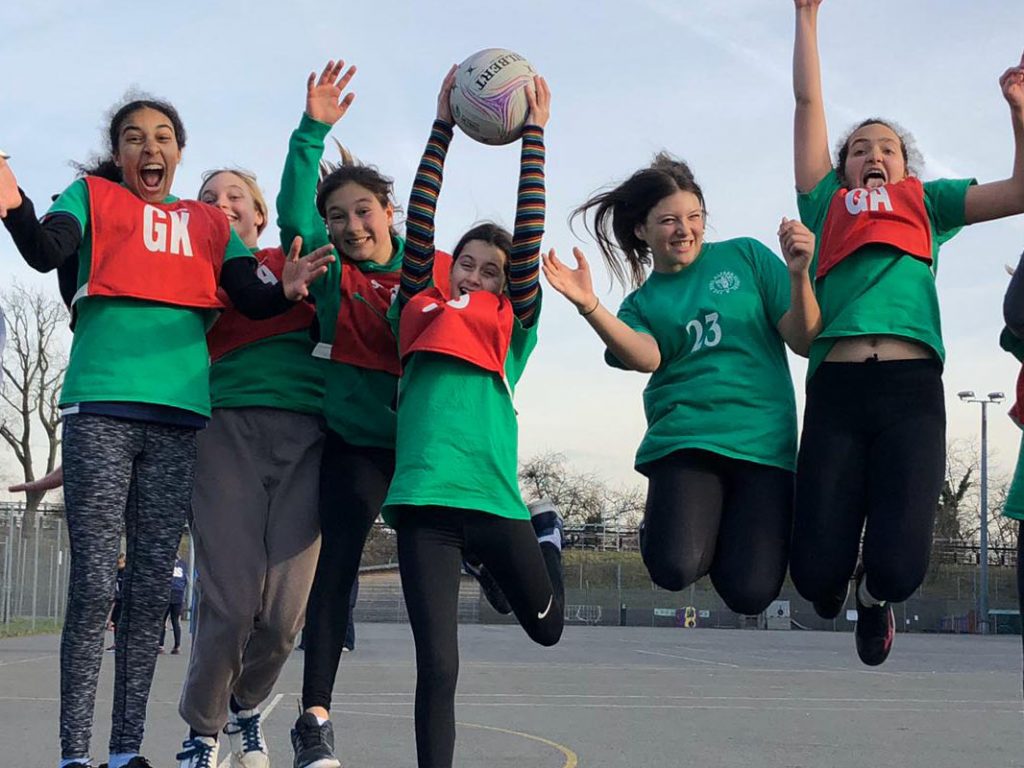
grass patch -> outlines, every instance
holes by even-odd
[[[31,619],[23,618],[12,618],[9,623],[0,622],[0,638],[6,638],[59,633],[62,627],[62,622],[46,619],[37,619],[33,628]]]

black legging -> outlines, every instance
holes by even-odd
[[[183,603],[171,602],[168,605],[164,618],[164,622],[161,627],[161,631],[159,643],[160,647],[164,647],[166,635],[166,623],[169,617],[171,623],[174,642],[173,648],[178,649],[181,644],[181,628],[180,619],[183,607]]]
[[[304,634],[303,709],[318,706],[330,710],[332,694],[346,636],[349,612],[349,595],[357,575],[366,538],[386,496],[394,468],[394,451],[382,448],[349,445],[335,432],[327,430],[321,464],[319,504],[322,536],[321,551],[308,601]]]
[[[906,600],[920,585],[927,571],[937,504],[945,473],[945,414],[940,363],[934,359],[854,363],[822,363],[809,382],[802,438],[798,460],[796,505],[790,574],[799,593],[812,602],[843,594],[857,563],[863,529],[863,562],[868,592],[877,599],[895,602]]]
[[[753,615],[762,612],[778,595],[785,576],[793,510],[793,473],[787,470],[731,458],[703,450],[683,449],[641,467],[649,482],[641,545],[643,558],[653,581],[664,589],[678,592],[710,572],[713,585],[730,609],[740,614]]]
[[[438,507],[402,507],[398,515],[398,547],[400,576],[416,647],[417,675],[415,702],[415,730],[419,768],[451,768],[455,738],[454,703],[459,663],[457,633],[459,586],[463,552],[469,548],[492,574],[526,632],[535,642],[548,647],[558,642],[563,630],[564,593],[560,550],[550,543],[539,544],[530,521],[507,519],[476,511]]]
[[[1017,578],[1018,600],[1019,612],[1021,621],[1024,622],[1024,521],[1020,521],[1018,529],[1017,566]],[[1022,626],[1022,651],[1024,651],[1024,626]],[[1024,693],[1024,670],[1022,670],[1022,693]]]

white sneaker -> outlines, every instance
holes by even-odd
[[[230,758],[230,768],[270,768],[269,754],[262,730],[260,713],[257,707],[235,713],[230,711],[228,722],[223,731],[229,737],[231,751]]]
[[[218,740],[214,737],[196,736],[185,740],[182,745],[183,749],[175,756],[179,763],[179,768],[217,768]]]

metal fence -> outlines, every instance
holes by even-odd
[[[565,532],[566,619],[572,623],[662,626],[684,626],[691,620],[699,626],[734,627],[785,625],[818,629],[848,630],[852,625],[845,614],[833,621],[822,621],[786,580],[777,604],[759,617],[738,616],[725,606],[706,578],[681,592],[668,592],[652,584],[640,559],[637,530],[599,526],[568,527]],[[64,616],[70,555],[62,506],[42,508],[32,523],[26,523],[23,504],[0,504],[0,624],[10,627],[13,622],[27,630],[59,624]],[[900,628],[909,631],[942,632],[972,632],[978,629],[979,548],[961,543],[935,542],[929,576],[913,597],[895,608]],[[379,523],[372,529],[363,557],[362,591],[356,614],[358,620],[401,621],[407,620],[397,572],[393,568],[397,560],[394,531]],[[989,552],[989,583],[990,625],[995,632],[1020,632],[1015,580],[1016,550],[992,548]],[[460,600],[460,618],[465,621],[496,622],[506,620],[489,609],[472,580],[466,581]]]
[[[62,507],[47,507],[40,510],[31,523],[26,522],[23,504],[0,504],[0,622],[8,629],[12,623],[23,623],[32,631],[41,623],[59,624],[63,619],[66,600],[70,553]]]

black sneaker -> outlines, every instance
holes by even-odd
[[[482,593],[494,610],[503,615],[509,615],[512,611],[511,607],[497,582],[483,564],[471,555],[467,555],[462,562],[463,567],[466,572],[476,578],[480,585]]]
[[[321,725],[313,713],[305,712],[297,719],[291,731],[291,740],[295,755],[293,768],[341,768],[341,764],[334,754],[334,738],[332,722],[328,720]]]
[[[841,590],[835,594],[811,602],[815,611],[821,618],[829,620],[834,619],[839,616],[848,599],[849,591],[849,580],[847,580]]]
[[[859,586],[864,577],[862,572],[856,582],[858,588],[855,592],[857,614],[858,616],[855,629],[856,649],[859,657],[864,664],[871,666],[881,665],[887,658],[892,648],[895,632],[895,621],[892,607],[887,603],[871,606],[864,605],[859,599]]]
[[[125,764],[124,768],[153,768],[152,764],[144,757],[140,755],[137,755],[129,760],[129,762]],[[108,768],[108,763],[103,763],[97,768]],[[73,768],[74,764],[70,765],[65,768]]]

